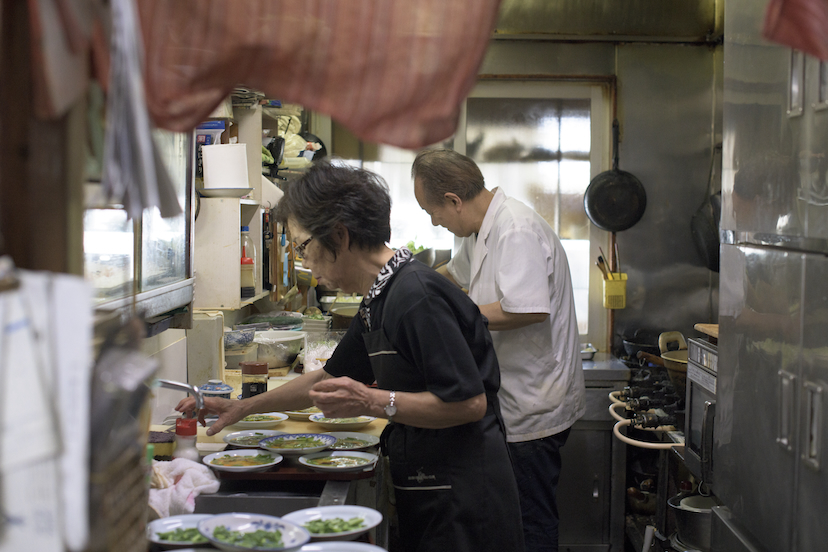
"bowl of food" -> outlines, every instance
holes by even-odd
[[[362,471],[368,469],[372,469],[375,465],[378,459],[377,454],[355,451],[323,451],[315,453],[307,454],[299,457],[299,463],[316,471],[327,472],[349,472]]]
[[[329,448],[332,450],[363,450],[375,446],[379,443],[379,438],[373,435],[364,433],[348,432],[331,432],[328,434],[337,437],[337,441]]]
[[[292,522],[277,517],[260,514],[235,512],[214,515],[198,523],[198,531],[208,539],[212,545],[221,550],[228,552],[240,552],[257,551],[278,552],[298,549],[310,540],[310,535],[308,531]]]
[[[292,522],[308,530],[313,541],[339,540],[352,540],[375,527],[382,521],[383,517],[381,513],[371,508],[354,505],[330,505],[303,509],[286,514],[282,519]]]
[[[308,421],[311,415],[316,414],[321,414],[321,410],[314,406],[313,406],[308,408],[300,410],[294,411],[285,411],[289,418],[293,420],[304,421]]]
[[[146,535],[149,541],[165,548],[186,548],[209,543],[209,540],[198,531],[198,523],[213,516],[209,514],[186,514],[167,517],[154,520],[147,525]]]
[[[232,350],[244,348],[253,342],[255,331],[254,329],[239,329],[233,330],[225,329],[224,334],[224,344],[225,350]]]
[[[285,433],[286,432],[275,430],[244,430],[227,434],[223,437],[223,441],[229,445],[244,448],[259,448],[259,443],[262,439]]]
[[[309,417],[309,421],[318,424],[325,429],[337,431],[353,431],[361,428],[374,421],[377,417],[367,416],[363,416],[340,418],[329,418],[324,416],[324,414],[314,414]]]
[[[262,362],[267,362],[269,368],[277,368],[291,365],[305,346],[307,333],[303,331],[286,330],[255,331],[254,342],[258,344],[257,353],[257,361]]]
[[[264,439],[260,442],[260,447],[266,450],[289,456],[298,456],[309,453],[321,451],[329,447],[335,443],[337,438],[327,434],[305,433],[297,434],[284,434]]]
[[[257,449],[243,449],[239,450],[227,450],[208,455],[203,458],[203,463],[208,466],[218,471],[237,472],[248,472],[265,471],[281,462],[283,459],[282,455],[269,451],[264,451]]]
[[[270,412],[268,413],[261,413],[249,415],[232,425],[240,429],[261,429],[274,427],[281,423],[289,417],[281,412]]]

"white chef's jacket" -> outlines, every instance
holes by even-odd
[[[468,289],[470,298],[479,306],[499,301],[504,312],[551,314],[544,322],[513,330],[491,332],[501,372],[500,402],[509,442],[517,442],[538,439],[558,433],[570,427],[585,412],[585,387],[580,355],[580,342],[568,261],[558,236],[536,212],[518,200],[512,199],[496,188],[479,233],[463,239],[457,253],[446,267],[457,283]]]

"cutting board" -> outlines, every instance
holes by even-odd
[[[695,324],[694,329],[700,332],[717,339],[719,333],[718,324]]]

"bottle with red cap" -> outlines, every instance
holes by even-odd
[[[173,458],[185,458],[196,462],[200,462],[200,456],[196,446],[197,434],[197,420],[194,418],[180,418],[176,420],[176,430],[175,447],[173,453]]]

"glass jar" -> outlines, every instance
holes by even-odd
[[[242,383],[242,399],[251,397],[267,391],[268,367],[266,362],[248,362],[239,362],[242,375],[241,379]]]

